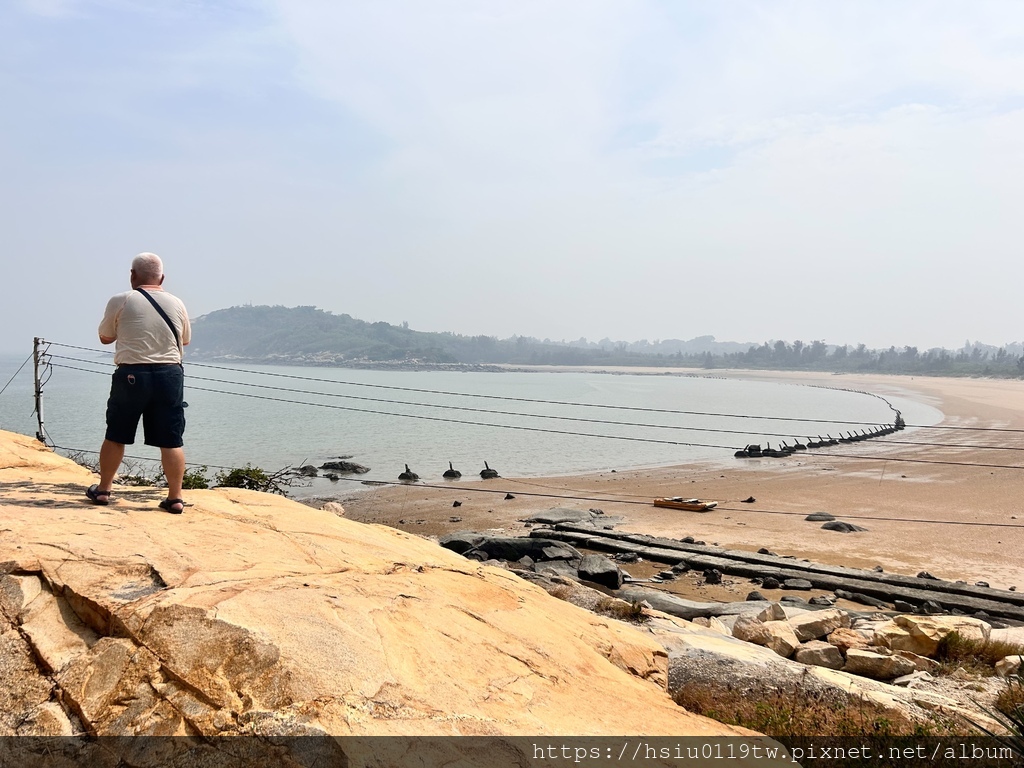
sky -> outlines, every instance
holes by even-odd
[[[29,354],[33,337],[92,347],[107,298],[128,287],[129,262],[137,252],[154,251],[165,259],[166,288],[183,299],[193,317],[241,304],[304,305],[427,331],[563,339],[655,340],[713,335],[720,341],[821,340],[827,343],[959,348],[968,340],[998,345],[1022,340],[1024,200],[1024,3],[973,1],[603,0],[8,0],[0,5],[0,307],[0,351]]]

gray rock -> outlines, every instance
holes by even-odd
[[[813,588],[812,584],[808,579],[795,578],[791,579],[787,579],[783,582],[782,587],[783,589],[796,590],[809,590]]]
[[[568,522],[577,523],[583,523],[592,522],[595,516],[594,512],[587,510],[580,510],[565,508],[553,508],[542,512],[537,513],[523,519],[523,522],[540,523],[551,525]]]
[[[765,601],[766,599],[760,592],[755,590],[750,592],[746,597],[746,601]]]
[[[817,522],[832,521],[836,519],[834,515],[826,512],[816,512],[807,516],[804,520]]]
[[[582,558],[582,554],[571,546],[562,542],[540,538],[493,537],[471,532],[460,532],[444,536],[438,541],[441,546],[474,559],[480,559],[481,554],[487,555],[482,559],[495,559],[511,561],[517,561],[527,555],[535,561],[560,560],[570,560],[578,563]]]
[[[614,589],[621,587],[623,582],[623,574],[613,561],[602,555],[589,554],[583,557],[577,569],[580,579],[599,584]]]
[[[532,567],[534,573],[546,576],[555,577],[559,577],[575,581],[579,581],[577,569],[571,563],[561,560],[535,563]]]
[[[712,569],[705,570],[703,574],[704,580],[706,584],[720,584],[722,580],[722,574],[720,570],[716,568],[710,568]]]
[[[320,469],[331,470],[339,472],[348,473],[363,474],[369,472],[370,468],[364,466],[356,463],[342,460],[336,461],[328,461],[321,465]]]
[[[777,578],[769,576],[764,578],[761,583],[761,587],[767,589],[776,589],[780,588],[781,584]]]
[[[834,520],[821,525],[822,529],[827,530],[846,533],[867,531],[867,528],[840,521]]]
[[[894,600],[893,607],[896,611],[907,613],[912,613],[916,611],[916,607],[913,605],[905,601],[896,599],[898,600]]]
[[[641,587],[625,586],[618,591],[617,596],[628,602],[637,602],[648,601],[655,610],[689,620],[699,616],[710,617],[722,617],[750,613],[756,613],[768,607],[770,603],[742,602],[727,603],[717,602],[700,602],[688,600],[659,590]]]

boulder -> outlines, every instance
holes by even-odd
[[[828,636],[828,642],[838,648],[844,655],[850,648],[863,649],[871,645],[871,641],[858,632],[844,627],[840,627],[832,631]]]
[[[1013,677],[1019,673],[1024,663],[1024,655],[1006,656],[995,664],[995,670],[997,675],[1004,678]]]
[[[835,646],[819,640],[812,640],[803,644],[795,650],[793,657],[795,661],[805,664],[833,669],[840,669],[845,665],[845,660],[841,651]]]
[[[919,671],[931,673],[936,672],[940,666],[938,662],[932,659],[904,650],[894,651],[894,655],[898,655],[913,662]]]
[[[323,504],[320,509],[324,511],[329,512],[338,516],[345,516],[345,510],[343,505],[338,502],[331,501]]]
[[[834,515],[826,512],[815,512],[807,516],[804,520],[815,522],[833,521],[836,519]]]
[[[849,627],[850,621],[848,614],[844,611],[837,609],[828,609],[819,611],[814,611],[789,619],[789,623],[799,641],[804,642],[811,640],[817,640],[828,635],[837,629]]]
[[[991,643],[1003,643],[1017,645],[1024,649],[1024,626],[1014,626],[1016,627],[998,628],[993,628],[990,632],[989,638]]]
[[[778,602],[772,602],[766,607],[754,615],[761,621],[786,620],[787,616],[785,608]]]
[[[583,557],[577,569],[580,579],[591,582],[613,589],[618,589],[623,584],[623,574],[613,561],[603,555],[589,554]]]
[[[788,621],[782,620],[778,621],[768,621],[763,623],[764,628],[768,631],[769,636],[765,645],[782,657],[787,658],[799,647],[800,643]]]
[[[862,649],[849,649],[846,654],[846,663],[842,671],[878,680],[890,680],[916,671],[916,667],[913,662],[900,656],[889,656]]]
[[[863,532],[869,529],[846,522],[835,520],[824,523],[821,527],[823,530],[827,530],[845,533],[859,532]]]
[[[762,646],[766,646],[771,636],[770,631],[765,627],[765,623],[752,614],[744,614],[737,617],[732,627],[732,636],[739,640]]]
[[[791,578],[785,580],[781,585],[783,589],[792,590],[809,590],[813,588],[812,582],[806,579],[800,578]]]
[[[460,531],[442,536],[438,542],[441,546],[458,554],[462,554],[474,548],[487,537],[482,534],[470,531]]]
[[[558,577],[572,581],[579,581],[579,577],[577,569],[569,562],[561,560],[550,561],[535,563],[531,566],[531,570],[535,573],[547,576]]]
[[[905,633],[891,632],[883,633],[887,642],[879,643],[894,650],[907,650],[922,656],[933,656],[944,638],[954,632],[968,640],[972,640],[983,644],[988,642],[991,627],[988,623],[972,617],[960,616],[932,616],[900,615],[893,618],[893,624]]]
[[[353,462],[342,460],[336,461],[328,461],[321,465],[320,469],[330,470],[338,472],[360,474],[364,474],[370,471],[370,468]]]

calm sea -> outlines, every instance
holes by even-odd
[[[873,395],[836,388],[672,374],[647,375],[570,372],[474,372],[357,370],[315,367],[244,366],[227,369],[186,364],[187,433],[186,446],[188,462],[213,468],[252,465],[271,470],[348,456],[372,470],[360,479],[395,481],[406,464],[426,481],[438,481],[450,462],[468,478],[476,478],[485,461],[505,476],[542,476],[731,459],[733,451],[749,443],[771,443],[893,422],[894,414],[885,400]],[[56,446],[96,452],[102,439],[104,407],[112,368],[109,355],[55,347],[43,398],[46,431]],[[35,435],[31,361],[0,395],[0,429]],[[938,410],[899,394],[885,396],[910,424],[935,424],[943,417]],[[0,387],[5,386],[25,357],[0,356]],[[320,479],[294,496],[351,490]],[[126,453],[151,461],[160,452],[142,444],[140,439]],[[773,417],[813,421],[774,421]]]

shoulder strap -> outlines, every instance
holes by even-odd
[[[156,310],[166,323],[172,332],[180,355],[182,348],[178,331],[169,317],[163,309],[148,292],[141,288],[134,289],[142,294]]]

